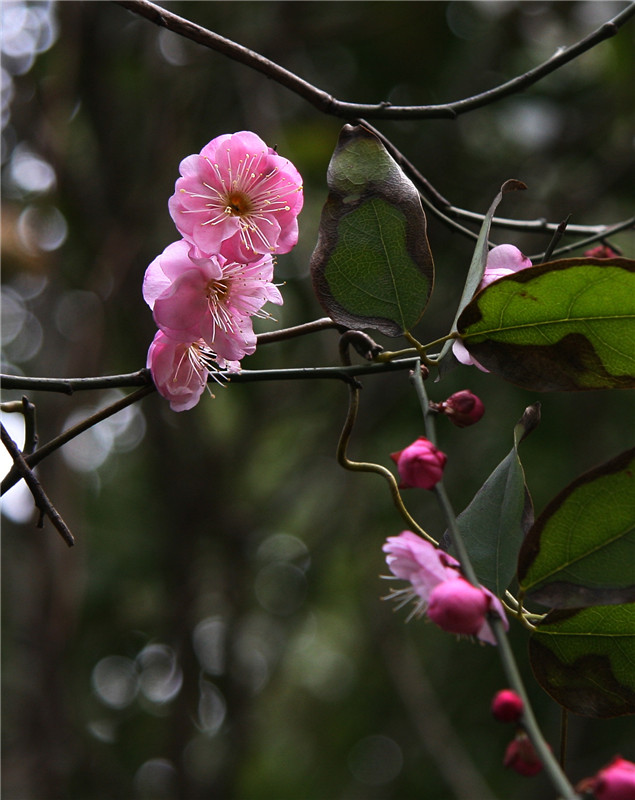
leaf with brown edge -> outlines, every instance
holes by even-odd
[[[478,293],[465,309],[458,320],[458,331],[465,346],[478,362],[492,372],[521,387],[541,391],[563,391],[635,387],[635,261],[630,259],[571,258],[550,262],[523,270],[495,281]]]
[[[585,716],[603,718],[635,714],[635,604],[613,606],[598,606],[582,609],[552,611],[543,619],[529,639],[529,655],[531,667],[538,683],[555,701],[571,712]]]
[[[575,608],[593,605],[623,604],[635,601],[635,449],[631,449],[578,477],[549,503],[535,522],[524,541],[518,558],[518,579],[522,596],[552,608]]]
[[[346,125],[342,130],[327,173],[329,192],[322,214],[317,245],[311,259],[311,271],[314,290],[321,305],[334,321],[349,328],[370,328],[391,336],[398,336],[412,329],[422,316],[432,290],[434,275],[433,261],[426,234],[426,220],[417,189],[399,167],[376,136],[363,127]]]

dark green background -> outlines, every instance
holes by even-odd
[[[142,401],[145,437],[133,451],[116,452],[94,473],[77,472],[57,453],[39,468],[42,483],[78,539],[69,551],[51,527],[3,523],[4,797],[8,800],[167,798],[238,800],[481,800],[475,773],[498,798],[555,797],[544,776],[526,779],[502,768],[502,755],[513,730],[490,719],[489,699],[504,683],[495,648],[460,641],[379,601],[387,591],[381,543],[403,527],[379,476],[345,473],[334,461],[335,446],[346,411],[346,388],[335,381],[233,385],[177,416],[158,395]],[[178,235],[166,209],[181,159],[219,134],[250,128],[292,160],[306,179],[298,248],[277,261],[286,305],[276,314],[282,327],[323,315],[311,292],[308,265],[326,192],[325,172],[343,120],[328,118],[268,79],[188,41],[181,41],[111,3],[58,4],[59,39],[16,84],[10,117],[16,142],[26,142],[55,168],[58,185],[44,197],[6,192],[3,216],[3,281],[17,292],[25,273],[46,278],[45,289],[26,304],[44,329],[43,345],[30,360],[9,364],[29,375],[83,376],[135,371],[142,367],[155,327],[140,294],[146,265]],[[182,2],[168,8],[266,55],[341,99],[361,102],[436,103],[460,99],[505,81],[581,38],[623,7],[622,3],[312,2]],[[518,96],[457,119],[377,123],[451,203],[483,214],[505,179],[520,178],[530,190],[504,198],[501,216],[592,224],[615,222],[632,214],[633,22],[612,39]],[[463,387],[479,393],[487,413],[476,427],[458,431],[439,420],[440,447],[448,453],[447,488],[459,512],[512,445],[512,428],[529,402],[543,401],[543,422],[521,449],[537,511],[577,474],[626,448],[632,435],[632,395],[617,392],[537,395],[466,367],[427,387],[436,401]],[[422,434],[420,410],[405,374],[366,379],[350,456],[391,465],[389,455]],[[162,645],[183,675],[182,689],[169,703],[154,702],[142,693],[119,709],[103,704],[90,683],[96,664],[110,655],[134,660],[140,676],[149,645]],[[448,331],[471,257],[472,242],[429,217],[429,238],[437,269],[437,287],[416,335],[426,342]],[[630,719],[600,721],[571,718],[569,772],[574,781],[592,773],[617,753],[634,760]],[[247,369],[337,364],[337,336],[329,332],[263,348],[243,363]],[[26,204],[56,206],[68,222],[68,239],[54,252],[28,255],[11,234]],[[72,410],[108,400],[100,392],[67,397],[34,393],[42,443],[60,432]],[[558,750],[559,710],[532,681],[526,662],[526,632],[512,624],[511,638],[548,740]],[[205,671],[193,648],[193,629],[209,618],[223,635],[224,663]],[[405,496],[414,515],[437,538],[445,527],[430,495],[414,490]],[[549,237],[494,229],[494,241],[515,243],[528,254],[544,251]],[[200,702],[223,697],[227,713],[218,732],[203,729]],[[633,257],[632,234],[620,234],[614,242]],[[159,45],[178,48],[179,65],[167,62]]]

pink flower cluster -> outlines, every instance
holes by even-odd
[[[175,411],[187,410],[196,405],[207,384],[208,377],[219,370],[238,371],[242,357],[252,354],[257,346],[251,318],[270,316],[262,307],[268,302],[283,304],[281,294],[273,282],[274,255],[289,252],[298,241],[297,217],[303,205],[302,179],[296,168],[250,131],[217,136],[198,153],[187,157],[180,164],[180,176],[168,204],[171,216],[182,238],[169,245],[147,268],[143,283],[143,296],[152,310],[158,330],[148,352],[147,364],[157,388]]]
[[[457,634],[475,635],[482,641],[496,645],[496,640],[488,621],[488,614],[493,613],[498,615],[507,629],[508,624],[502,604],[494,594],[485,588],[472,585],[461,575],[459,562],[447,553],[437,548],[411,531],[404,531],[397,536],[388,538],[383,546],[387,564],[394,577],[408,581],[411,586],[400,590],[394,590],[388,598],[398,600],[399,608],[412,600],[416,603],[411,616],[419,616],[424,613],[443,630]]]
[[[480,283],[478,287],[479,292],[491,283],[498,279],[533,266],[532,262],[517,248],[510,244],[502,244],[491,249],[488,255],[485,269]],[[485,373],[489,371],[473,358],[463,344],[458,338],[453,344],[453,353],[459,362],[465,365],[473,365]]]

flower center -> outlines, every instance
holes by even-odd
[[[225,210],[226,213],[232,216],[246,216],[253,212],[253,206],[251,200],[245,193],[235,191],[227,196],[227,202]]]

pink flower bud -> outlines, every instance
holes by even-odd
[[[524,732],[520,732],[509,744],[506,750],[503,762],[504,766],[512,769],[521,775],[526,776],[533,776],[539,773],[543,769],[542,764],[534,747],[530,740]]]
[[[469,426],[479,421],[485,412],[485,408],[480,398],[468,390],[462,390],[453,394],[439,405],[439,411],[445,414],[452,423],[460,428]]]
[[[576,786],[577,792],[591,791],[597,800],[633,800],[635,796],[635,764],[624,759],[620,756],[617,756],[594,777],[585,779]]]
[[[517,722],[523,713],[524,705],[523,701],[517,693],[509,689],[499,691],[494,697],[491,706],[492,713],[496,720],[507,723]]]
[[[440,481],[447,458],[446,454],[439,450],[434,444],[424,437],[420,437],[407,448],[390,455],[397,465],[401,481],[399,488],[418,488],[431,489]]]
[[[612,258],[619,257],[619,254],[607,245],[601,244],[597,246],[588,250],[584,251],[584,256],[588,257],[601,258]]]
[[[435,587],[430,594],[427,614],[432,621],[444,630],[450,633],[476,635],[481,629],[485,621],[485,616],[489,608],[489,600],[483,590],[474,586],[460,576],[453,580],[447,580]]]

